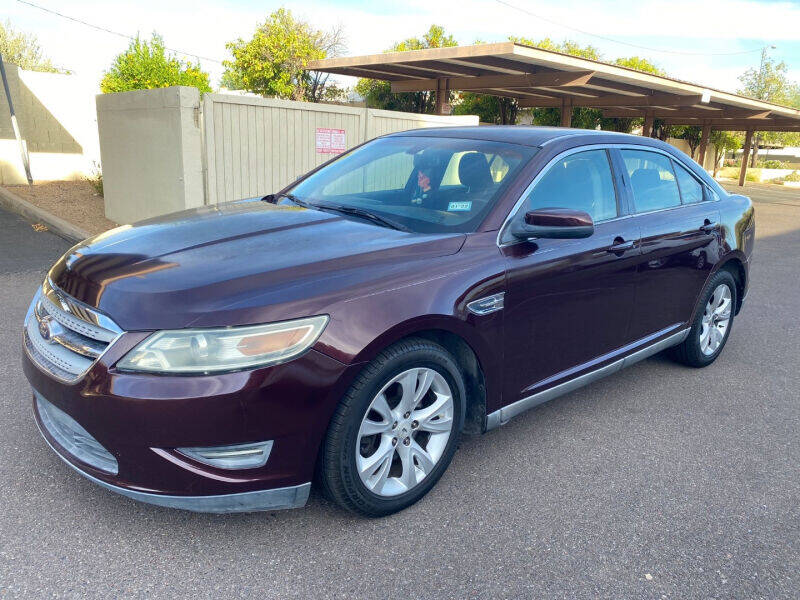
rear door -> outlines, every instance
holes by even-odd
[[[507,269],[507,289],[504,308],[505,352],[503,394],[507,404],[531,395],[583,370],[589,369],[603,361],[603,357],[630,342],[629,323],[633,307],[639,258],[639,230],[633,219],[625,218],[617,188],[622,184],[613,176],[608,149],[585,147],[561,155],[549,163],[534,180],[499,238]],[[571,208],[588,212],[595,221],[595,233],[586,239],[540,239],[528,241],[515,240],[507,231],[516,219],[524,218],[525,211],[547,207]]]
[[[704,184],[667,153],[650,148],[631,148],[619,149],[632,212],[641,231],[641,248],[644,259],[640,265],[637,286],[637,297],[631,323],[631,333],[634,338],[641,338],[659,332],[678,328],[690,318],[698,296],[720,251],[720,214],[717,203],[711,200]]]

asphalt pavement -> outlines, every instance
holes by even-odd
[[[770,190],[757,205],[757,246],[753,263],[751,291],[721,358],[709,368],[694,371],[658,356],[583,389],[532,410],[491,434],[465,438],[447,473],[428,496],[410,509],[385,519],[369,520],[346,513],[314,493],[305,509],[241,515],[211,516],[142,505],[98,488],[68,469],[41,440],[32,418],[30,392],[20,367],[20,327],[30,299],[48,267],[69,245],[6,212],[0,212],[0,470],[0,597],[161,598],[771,598],[800,597],[800,255],[800,190]]]

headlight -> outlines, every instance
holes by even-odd
[[[271,365],[286,361],[302,353],[314,344],[324,329],[329,319],[326,314],[297,320],[252,326],[211,329],[193,329],[162,331],[153,334],[136,346],[116,366],[122,370],[163,373],[205,373],[240,370],[251,367]]]

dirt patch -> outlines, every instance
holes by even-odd
[[[93,234],[100,233],[118,225],[104,217],[104,199],[96,194],[91,185],[85,181],[54,181],[34,184],[32,188],[25,185],[15,185],[5,186],[9,191],[34,205],[75,225]]]

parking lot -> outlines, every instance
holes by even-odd
[[[75,474],[54,455],[39,436],[31,414],[29,389],[20,368],[20,327],[30,298],[48,267],[69,244],[0,210],[0,488],[0,597],[43,597],[480,598],[798,598],[800,583],[800,191],[752,185],[745,191],[757,199],[757,240],[750,293],[721,358],[706,370],[690,370],[659,356],[529,412],[485,436],[465,438],[447,473],[429,495],[405,512],[377,521],[344,513],[314,492],[306,509],[219,517],[145,506],[104,491]]]

